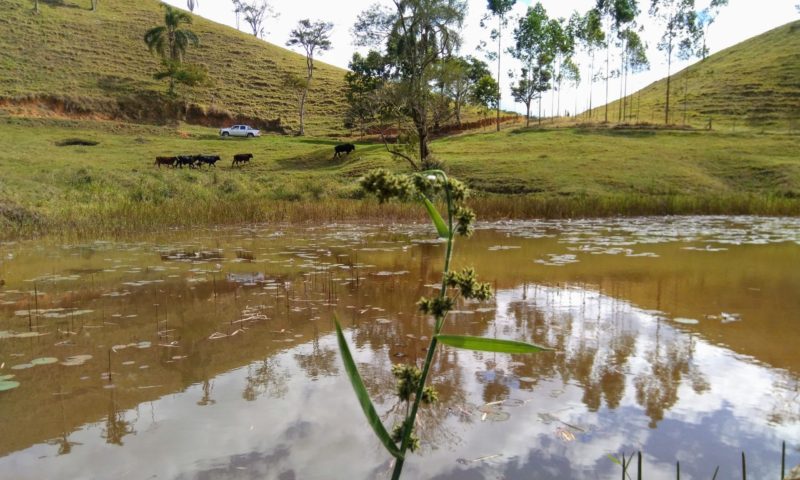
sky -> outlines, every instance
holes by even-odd
[[[346,68],[354,51],[366,51],[353,46],[351,29],[359,13],[376,3],[391,5],[390,0],[270,0],[270,4],[278,14],[277,18],[267,20],[264,40],[284,47],[290,32],[300,19],[323,20],[335,24],[331,36],[333,48],[318,56],[319,61]],[[800,18],[795,6],[800,0],[729,0],[729,6],[723,9],[710,29],[707,44],[712,54],[768,30]],[[666,57],[655,48],[663,29],[645,14],[651,0],[638,0],[643,13],[637,21],[644,29],[642,36],[648,45],[650,70],[628,78],[628,92],[631,93],[665,76],[667,72]],[[482,52],[475,51],[481,40],[491,44],[490,31],[480,27],[480,21],[486,12],[486,0],[468,0],[468,14],[461,32],[463,39],[461,54],[474,56],[486,60]],[[235,27],[236,23],[231,0],[195,0],[199,4],[194,13],[216,22]],[[540,0],[550,17],[568,17],[574,9],[582,13],[594,5],[595,0]],[[560,113],[582,111],[588,106],[588,81],[576,90],[566,86],[562,88]],[[507,73],[509,69],[518,70],[519,66],[509,55],[504,54],[501,61],[502,108],[524,112],[524,106],[513,103],[510,94],[510,80]],[[593,106],[605,104],[605,84],[598,81],[593,88]],[[520,17],[533,2],[529,0],[518,0],[510,17]],[[612,78],[610,87],[609,102],[620,96],[620,83]],[[512,19],[504,33],[503,42],[509,46],[515,21]],[[673,60],[673,73],[698,60],[682,62]],[[542,106],[543,114],[550,114],[550,96],[546,94]],[[187,0],[164,0],[169,4],[186,9]],[[588,61],[579,56],[583,78],[588,75]],[[697,0],[698,9],[705,8],[710,0]],[[496,76],[497,62],[490,62],[490,68]],[[250,27],[241,21],[241,29],[245,31]]]

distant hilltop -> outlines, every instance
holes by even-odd
[[[752,38],[712,55],[673,75],[671,79],[670,124],[704,128],[725,125],[726,129],[734,128],[738,125],[752,128],[800,130],[800,21],[795,21]],[[666,79],[662,79],[642,89],[608,105],[608,121],[614,123],[664,123]],[[596,121],[604,121],[606,106],[601,106],[583,114],[581,118]]]

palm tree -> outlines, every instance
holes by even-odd
[[[178,72],[188,45],[199,46],[199,39],[192,31],[181,27],[183,25],[192,25],[192,17],[187,13],[162,3],[165,9],[165,16],[164,25],[152,28],[145,33],[144,40],[151,52],[159,55],[164,63],[168,70],[166,75],[170,78],[169,94],[174,94],[175,77]]]

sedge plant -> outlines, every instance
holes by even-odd
[[[359,402],[371,428],[386,449],[395,459],[392,480],[400,478],[407,453],[418,449],[419,441],[414,431],[419,405],[436,402],[437,397],[435,386],[425,384],[438,345],[443,344],[454,348],[512,354],[541,352],[549,349],[533,344],[509,340],[444,334],[443,329],[448,312],[452,310],[458,297],[477,300],[488,300],[493,295],[489,284],[477,282],[475,270],[470,267],[459,271],[450,271],[455,236],[468,237],[472,232],[476,214],[464,204],[468,193],[467,188],[460,182],[447,176],[442,170],[432,170],[411,174],[395,174],[385,170],[377,170],[361,178],[361,186],[366,192],[376,195],[380,203],[394,199],[419,201],[428,213],[438,234],[446,243],[440,294],[432,298],[421,298],[417,304],[422,313],[433,316],[434,322],[433,330],[422,367],[401,364],[393,365],[392,372],[397,379],[396,392],[399,400],[406,403],[404,419],[389,432],[383,424],[370,398],[358,371],[338,320],[335,321],[338,342],[344,365]],[[433,203],[439,197],[445,207],[444,217]]]

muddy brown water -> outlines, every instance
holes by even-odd
[[[48,241],[0,243],[0,388],[20,384],[0,392],[0,479],[83,478],[161,478],[363,479],[387,477],[391,462],[367,426],[344,373],[333,334],[332,316],[337,313],[378,409],[389,428],[397,416],[390,366],[398,362],[422,362],[431,321],[415,312],[416,299],[436,292],[444,249],[427,226],[334,225],[321,227],[257,227],[157,234],[146,241],[103,241],[69,244]],[[781,441],[786,441],[789,468],[800,461],[800,225],[797,219],[733,217],[682,217],[560,222],[484,223],[471,239],[456,242],[455,267],[473,266],[497,291],[491,302],[459,304],[445,325],[448,332],[532,341],[556,350],[533,356],[489,354],[442,348],[436,357],[432,377],[441,401],[421,415],[422,451],[406,463],[405,478],[516,479],[619,478],[619,469],[608,457],[641,450],[647,479],[674,478],[674,464],[679,459],[683,478],[710,478],[719,464],[719,478],[740,478],[740,451],[745,450],[751,478],[779,478]]]

